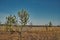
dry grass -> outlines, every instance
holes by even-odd
[[[60,27],[48,27],[46,30],[46,27],[24,27],[23,29],[22,36],[22,40],[60,40]],[[19,28],[17,27],[13,27],[13,29],[14,31],[10,33],[11,32],[7,32],[4,26],[2,27],[0,27],[0,40],[19,40],[20,38],[20,26]]]

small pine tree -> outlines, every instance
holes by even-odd
[[[23,11],[18,12],[18,17],[19,15],[20,22],[22,26],[19,28],[21,28],[20,39],[21,40],[22,40],[22,28],[28,23],[29,15],[27,11],[23,9],[21,10]]]
[[[12,25],[16,23],[16,16],[14,15],[15,16],[9,15],[11,16],[6,17],[6,24],[10,26],[6,28],[10,30],[7,31],[12,31],[13,29],[12,30]]]
[[[49,25],[50,26],[52,26],[52,22],[50,20]]]

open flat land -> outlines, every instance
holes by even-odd
[[[60,26],[58,27],[59,26],[46,27],[45,26],[43,27],[39,26],[41,27],[33,27],[35,26],[31,27],[23,27],[22,31],[21,33],[20,27],[14,27],[16,26],[11,27],[13,28],[13,31],[9,32],[10,31],[6,31],[6,26],[0,26],[0,40],[20,40],[21,37],[22,39],[23,40],[60,40]],[[20,35],[22,32],[22,36]]]

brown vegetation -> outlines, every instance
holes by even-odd
[[[22,40],[60,40],[60,27],[47,27],[47,30],[46,27],[23,27],[22,32]],[[20,40],[20,36],[21,32],[20,31],[20,27],[13,27],[13,31],[10,32],[6,31],[5,27],[6,28],[5,26],[1,26],[0,29],[0,40]]]

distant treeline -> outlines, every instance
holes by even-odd
[[[60,27],[60,25],[55,26],[55,25],[50,26],[48,25],[25,25],[25,27]],[[11,25],[2,24],[0,24],[0,26],[9,26]],[[12,25],[12,26],[16,27],[21,26],[23,25]]]

